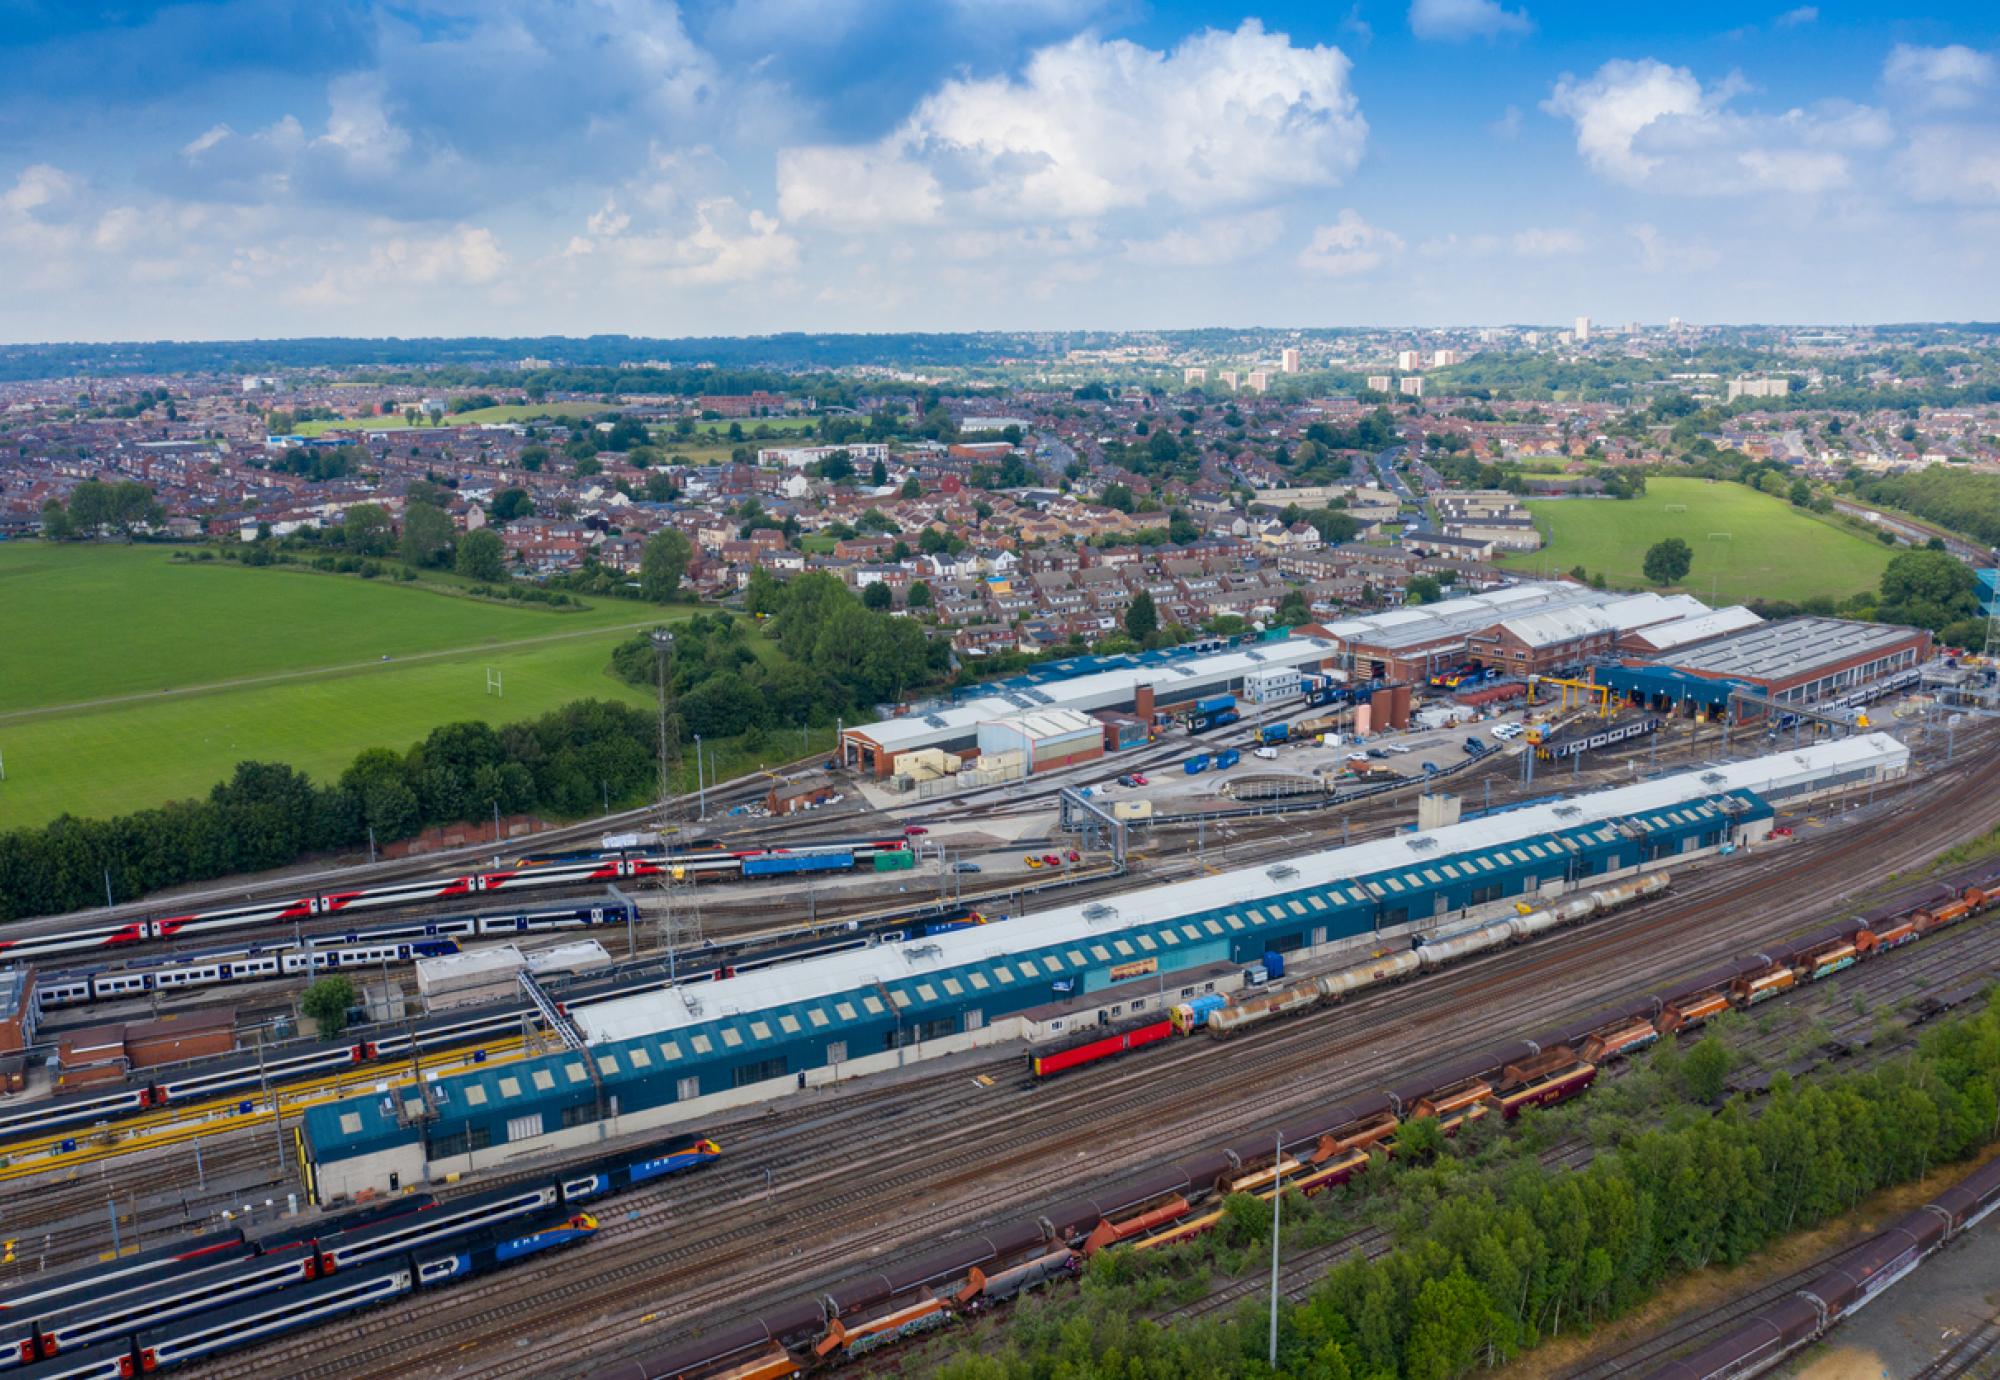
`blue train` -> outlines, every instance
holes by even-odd
[[[423,1193],[249,1242],[238,1233],[205,1239],[198,1249],[178,1248],[25,1284],[0,1296],[0,1374],[31,1380],[125,1377],[177,1365],[340,1317],[420,1288],[438,1288],[592,1236],[598,1223],[577,1205],[710,1162],[721,1154],[713,1140],[680,1138],[589,1163],[519,1185],[440,1203]]]

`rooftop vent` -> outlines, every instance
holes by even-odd
[[[1118,912],[1116,907],[1102,902],[1096,902],[1084,907],[1082,913],[1085,919],[1092,922],[1097,922],[1117,917]]]
[[[1297,868],[1289,864],[1280,864],[1266,869],[1266,876],[1275,881],[1281,881],[1297,877],[1299,873]]]
[[[1557,817],[1566,819],[1578,817],[1583,813],[1581,807],[1574,804],[1566,804],[1555,807],[1554,813]]]
[[[1438,846],[1437,840],[1433,837],[1425,835],[1410,838],[1406,841],[1413,850],[1421,852],[1433,849]]]

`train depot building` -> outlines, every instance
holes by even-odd
[[[934,936],[855,949],[708,982],[656,989],[551,1014],[564,1051],[425,1082],[424,1090],[385,1091],[310,1108],[301,1133],[317,1200],[397,1188],[613,1136],[707,1117],[773,1097],[1051,1030],[1051,1003],[1074,1006],[1076,1025],[1235,986],[1243,968],[1274,952],[1298,962],[1416,937],[1584,886],[1764,841],[1776,809],[1840,788],[1898,778],[1908,770],[1909,751],[1886,734],[1871,733],[1450,824]]]
[[[1330,663],[1336,648],[1319,637],[1290,637],[1205,655],[1152,661],[1036,684],[1007,684],[998,692],[930,712],[889,719],[843,731],[840,747],[843,764],[879,778],[895,776],[899,756],[938,750],[970,760],[981,754],[983,742],[992,737],[1039,737],[1047,731],[1055,710],[1085,715],[1107,710],[1149,722],[1157,715],[1188,708],[1204,697],[1240,691],[1248,694],[1252,680],[1265,673],[1314,671]]]

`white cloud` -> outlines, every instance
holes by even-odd
[[[1904,185],[1917,200],[1928,202],[1979,204],[2000,203],[2000,128],[1933,124],[1914,133],[1902,153],[1899,167]]]
[[[1301,267],[1313,272],[1342,277],[1370,273],[1401,254],[1404,247],[1402,239],[1393,232],[1369,224],[1353,209],[1343,209],[1334,223],[1318,227],[1297,261]]]
[[[939,183],[927,168],[890,150],[877,147],[818,146],[780,150],[776,171],[779,212],[789,220],[815,220],[842,229],[864,229],[872,226],[923,223],[936,219],[942,203]]]
[[[194,158],[234,135],[234,129],[226,122],[218,122],[198,137],[182,146],[180,151],[183,157]]]
[[[397,172],[411,150],[411,137],[391,120],[385,108],[386,80],[378,73],[340,76],[328,84],[329,115],[324,133],[315,144],[333,151],[351,170],[379,177]]]
[[[1268,251],[1283,233],[1283,215],[1273,208],[1235,216],[1210,218],[1172,231],[1153,239],[1126,242],[1125,253],[1132,261],[1149,266],[1178,267],[1198,267],[1238,261]]]
[[[1487,126],[1489,132],[1498,138],[1511,141],[1519,136],[1522,126],[1522,113],[1518,107],[1510,104],[1501,116]]]
[[[1886,116],[1877,109],[1838,100],[1776,114],[1742,113],[1728,107],[1746,84],[1734,76],[1706,88],[1689,70],[1645,59],[1608,61],[1587,79],[1565,73],[1542,104],[1544,111],[1573,122],[1579,154],[1593,171],[1608,179],[1651,190],[1701,194],[1777,191],[1808,196],[1849,185],[1853,180],[1850,154],[1883,148],[1894,134]]]
[[[874,147],[795,147],[780,154],[781,206],[788,215],[859,224],[875,219],[976,218],[1021,220],[1093,217],[1163,201],[1201,211],[1255,202],[1284,192],[1336,184],[1357,165],[1368,129],[1349,85],[1350,62],[1336,47],[1299,47],[1251,19],[1232,32],[1205,30],[1166,52],[1086,34],[1034,52],[1021,75],[951,80],[920,102],[900,128]],[[851,213],[836,208],[843,188],[851,189],[861,209]]]
[[[1996,66],[1993,56],[1959,44],[1931,48],[1899,43],[1891,52],[1884,65],[1884,82],[1900,96],[1921,107],[1933,109],[1963,109],[1976,105],[1995,84]]]
[[[10,212],[24,216],[41,208],[54,206],[71,198],[77,187],[76,179],[48,163],[27,166],[17,177],[15,183],[0,199],[0,205]]]
[[[1429,41],[1462,41],[1477,37],[1494,39],[1507,35],[1522,35],[1532,32],[1534,26],[1525,10],[1509,11],[1495,0],[1412,0],[1407,19],[1413,34],[1419,39]]]
[[[1580,253],[1584,247],[1583,237],[1576,230],[1565,228],[1528,228],[1514,233],[1510,238],[1510,246],[1515,254],[1528,258],[1549,258]]]
[[[1816,6],[1806,5],[1794,8],[1779,15],[1773,22],[1774,27],[1782,30],[1814,24],[1819,18],[1819,11]]]

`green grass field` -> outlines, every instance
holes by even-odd
[[[1695,556],[1683,589],[1706,599],[1712,591],[1724,604],[1757,598],[1794,600],[1813,595],[1843,596],[1876,586],[1893,550],[1794,508],[1787,502],[1736,484],[1685,478],[1652,478],[1644,498],[1633,500],[1540,500],[1527,504],[1548,542],[1540,552],[1504,558],[1501,564],[1516,571],[1561,573],[1580,565],[1622,587],[1651,588],[1643,574],[1644,553],[1656,542],[1677,535],[1687,542]]]
[[[601,403],[559,402],[558,403],[501,405],[448,415],[444,420],[446,425],[474,425],[540,418],[566,419],[592,416],[615,410],[611,405]],[[410,424],[401,413],[351,419],[306,421],[298,424],[295,431],[300,435],[313,436],[335,430],[381,431],[410,429]]]
[[[39,823],[59,813],[106,814],[200,793],[244,758],[288,761],[324,778],[368,746],[404,747],[438,724],[468,717],[498,722],[527,718],[577,698],[595,695],[648,704],[649,697],[606,674],[610,649],[633,629],[689,614],[608,599],[573,613],[494,605],[393,584],[283,570],[172,562],[168,548],[59,546],[0,543],[0,646],[9,650],[0,684],[0,746],[7,777],[0,785],[0,827]],[[501,672],[504,696],[486,693],[488,667]]]

